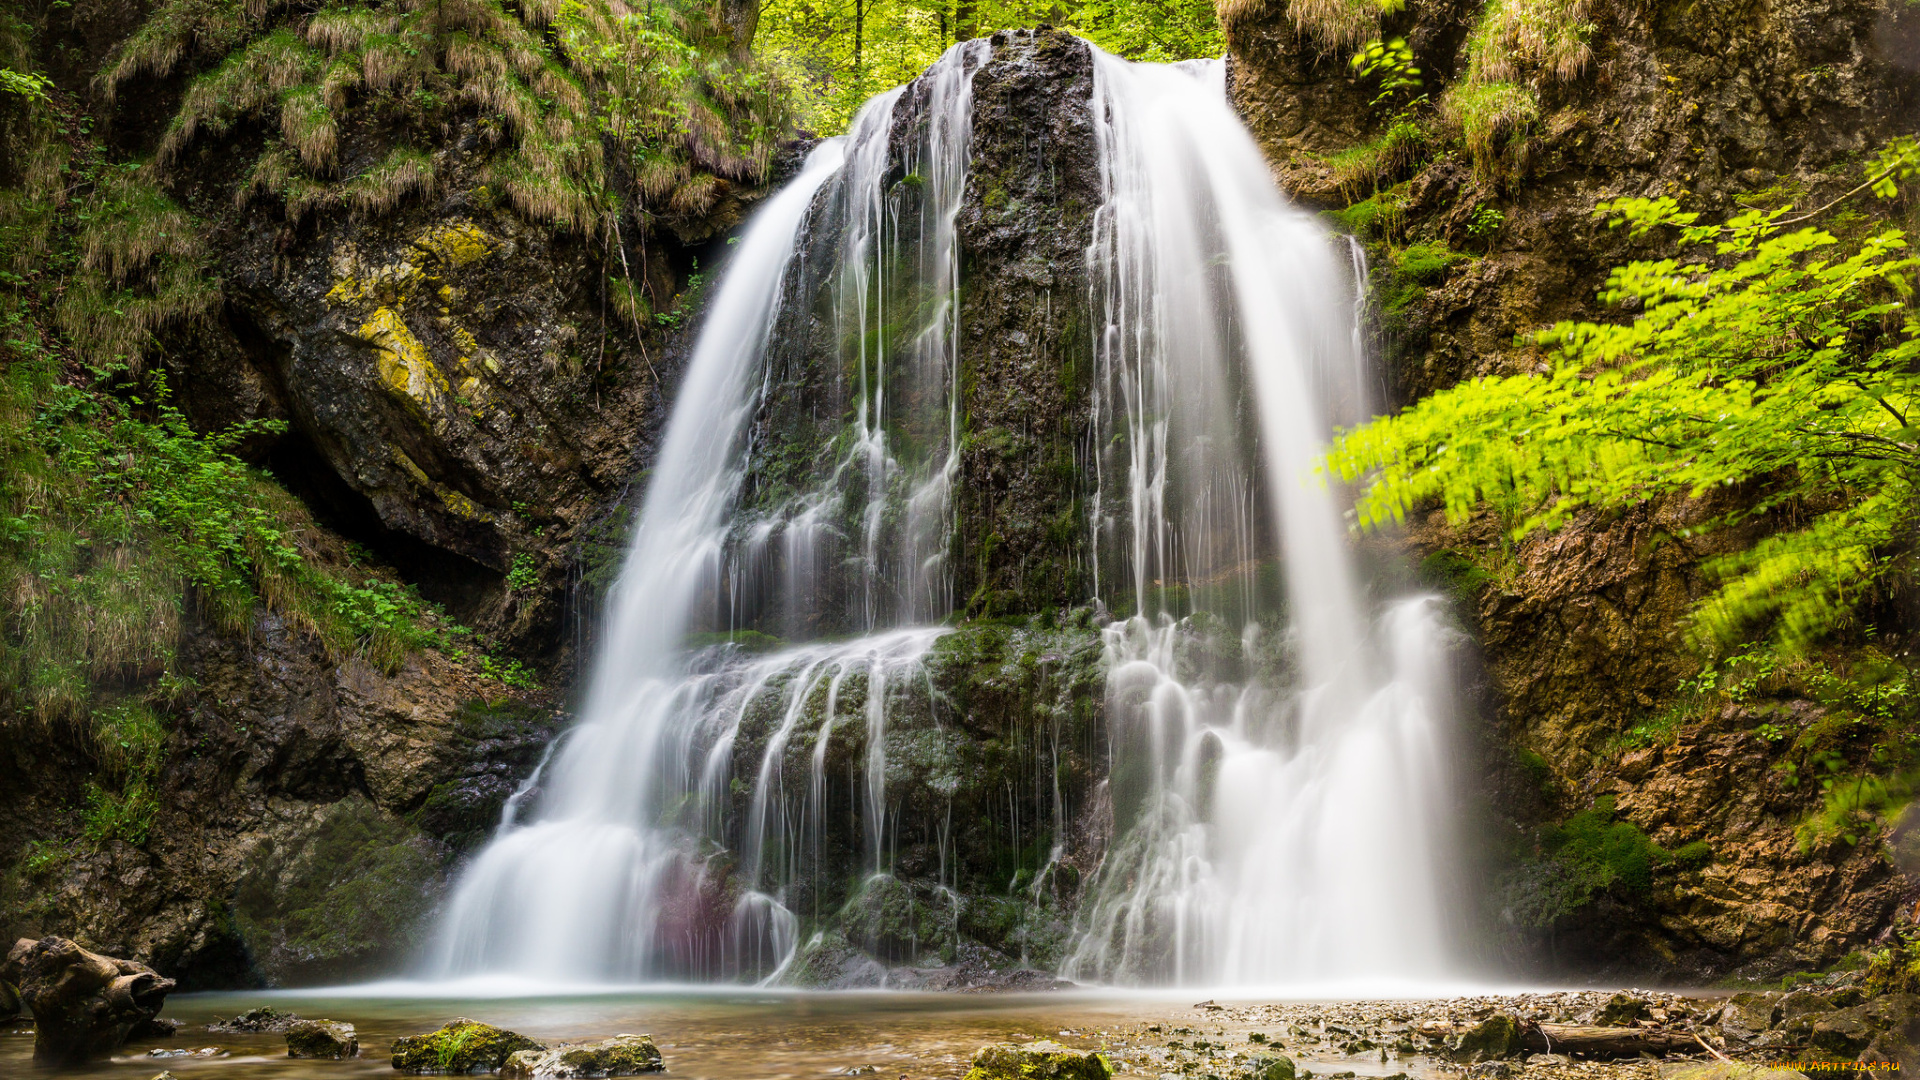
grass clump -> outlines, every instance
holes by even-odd
[[[767,173],[775,143],[790,125],[785,86],[758,62],[728,51],[729,32],[700,4],[657,4],[635,9],[609,0],[507,5],[495,0],[418,4],[400,0],[337,0],[314,11],[219,0],[173,0],[162,4],[103,70],[97,82],[110,97],[137,81],[197,71],[155,154],[154,170],[164,177],[202,139],[224,137],[245,122],[267,130],[266,143],[235,195],[241,202],[276,196],[295,223],[316,210],[345,206],[356,216],[378,215],[437,186],[436,162],[401,139],[377,162],[342,176],[341,132],[356,109],[396,116],[424,134],[462,117],[476,118],[488,155],[482,180],[529,219],[594,234],[611,227],[629,194],[655,213],[703,213],[726,181],[756,182]]]
[[[1576,79],[1591,60],[1589,41],[1594,28],[1587,18],[1588,0],[1489,0],[1466,43],[1467,66],[1466,75],[1441,98],[1441,116],[1459,131],[1478,172],[1489,179],[1516,173],[1523,167],[1527,130],[1541,115],[1540,94],[1547,86]]]
[[[1327,160],[1331,180],[1351,199],[1366,191],[1378,191],[1382,185],[1390,183],[1410,168],[1425,160],[1431,145],[1431,139],[1425,127],[1413,117],[1403,115],[1395,118],[1377,138],[1335,154]]]

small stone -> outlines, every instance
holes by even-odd
[[[356,1032],[353,1024],[325,1019],[301,1021],[289,1027],[285,1033],[289,1057],[331,1060],[342,1060],[356,1057],[359,1052]]]
[[[1635,1022],[1649,1017],[1651,1011],[1647,1000],[1624,993],[1617,993],[1604,1006],[1596,1020],[1597,1024],[1603,1026],[1632,1026]]]
[[[1571,1058],[1566,1055],[1549,1053],[1537,1053],[1529,1056],[1525,1059],[1526,1064],[1534,1066],[1563,1066],[1571,1064]]]
[[[179,1080],[176,1076],[169,1071],[165,1071],[152,1077],[151,1080]]]
[[[1784,1021],[1813,1013],[1831,1011],[1834,1007],[1824,995],[1811,990],[1798,990],[1787,994],[1780,1002],[1781,1013]]]
[[[994,1044],[983,1047],[977,1052],[965,1080],[1107,1080],[1113,1075],[1112,1069],[1103,1056],[1095,1052],[1076,1050],[1048,1040],[1022,1044]]]
[[[521,1035],[466,1018],[458,1018],[435,1032],[396,1039],[392,1045],[391,1062],[395,1070],[414,1075],[453,1074],[499,1070],[516,1051],[544,1051],[546,1047]]]
[[[1723,1038],[1735,1045],[1748,1045],[1773,1026],[1779,1019],[1781,994],[1774,992],[1761,993],[1743,992],[1732,996],[1721,1010],[1718,1029]]]
[[[662,1055],[649,1034],[623,1034],[594,1043],[558,1046],[547,1050],[520,1050],[511,1054],[501,1068],[502,1077],[514,1080],[594,1078],[635,1076],[663,1072],[665,1068]],[[879,1071],[875,1066],[867,1065],[850,1067],[843,1075],[874,1075]]]

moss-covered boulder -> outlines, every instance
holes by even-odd
[[[1108,1080],[1113,1074],[1112,1068],[1103,1056],[1095,1052],[1078,1050],[1050,1041],[1044,1040],[1025,1044],[994,1044],[983,1047],[976,1054],[965,1080]]]
[[[360,1051],[354,1024],[326,1019],[299,1021],[288,1027],[286,1037],[289,1057],[330,1060],[342,1060],[356,1057]]]
[[[1256,1055],[1248,1060],[1246,1070],[1242,1075],[1249,1080],[1296,1080],[1296,1066],[1292,1059],[1283,1055]]]
[[[391,1063],[396,1070],[412,1075],[457,1074],[499,1070],[511,1056],[520,1051],[544,1051],[546,1047],[522,1035],[466,1018],[458,1018],[442,1028],[430,1033],[396,1039],[392,1045]]]
[[[1456,1062],[1475,1063],[1513,1057],[1521,1051],[1521,1032],[1519,1023],[1512,1015],[1497,1012],[1460,1035],[1450,1047],[1451,1055]]]
[[[598,1078],[635,1076],[663,1072],[665,1067],[662,1055],[650,1035],[623,1034],[595,1043],[558,1047],[544,1051],[524,1050],[513,1053],[501,1069],[501,1076],[514,1080]]]

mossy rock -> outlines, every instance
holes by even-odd
[[[499,1070],[514,1053],[522,1051],[544,1051],[546,1047],[519,1034],[465,1018],[459,1018],[442,1028],[427,1034],[396,1039],[393,1043],[391,1061],[394,1069],[411,1075],[456,1074]]]
[[[558,1047],[547,1051],[524,1050],[513,1053],[502,1068],[501,1075],[512,1080],[595,1078],[635,1076],[663,1072],[665,1068],[662,1055],[650,1035],[621,1034],[606,1040],[589,1044]]]
[[[1258,1055],[1248,1060],[1246,1073],[1242,1074],[1250,1080],[1296,1080],[1296,1066],[1292,1059],[1284,1055]]]
[[[1024,1044],[992,1044],[977,1052],[965,1080],[1108,1080],[1114,1072],[1103,1056],[1095,1052],[1076,1050],[1054,1042],[1045,1040]]]
[[[1603,1026],[1631,1026],[1637,1021],[1650,1015],[1650,1006],[1646,1000],[1624,993],[1616,993],[1601,1010],[1596,1022]]]
[[[1519,1022],[1510,1014],[1496,1013],[1459,1036],[1451,1048],[1452,1057],[1456,1062],[1475,1063],[1513,1057],[1521,1051],[1521,1034]]]
[[[328,1060],[343,1060],[358,1056],[359,1046],[354,1024],[325,1019],[296,1022],[285,1031],[289,1057]]]

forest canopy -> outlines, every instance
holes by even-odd
[[[1079,3],[1038,0],[767,0],[762,6],[754,51],[763,61],[784,75],[795,93],[801,121],[821,135],[840,132],[867,96],[912,80],[952,44],[1003,29],[1050,24],[1068,29],[1112,53],[1136,60],[1161,62],[1220,56],[1225,49],[1211,0],[1085,0]]]

